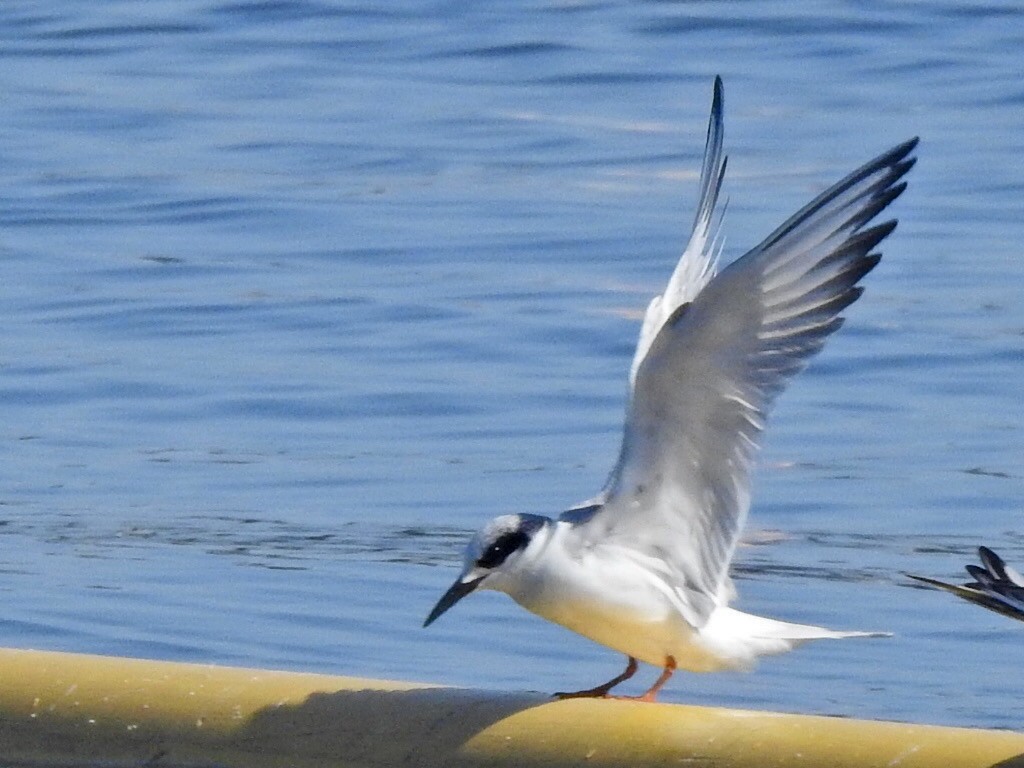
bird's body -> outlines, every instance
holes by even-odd
[[[614,545],[602,545],[581,549],[577,545],[572,524],[550,520],[527,552],[497,578],[492,588],[505,592],[527,610],[629,656],[660,667],[669,655],[694,663],[701,669],[722,666],[692,645],[696,636],[683,617],[678,600],[664,582],[658,579],[636,551]],[[594,580],[593,573],[601,573],[602,579]]]
[[[809,639],[868,635],[862,632],[835,632],[824,628],[788,623],[744,613],[727,606],[732,591],[730,582],[708,619],[700,625],[693,618],[686,591],[666,580],[658,556],[648,557],[633,548],[610,543],[580,546],[577,527],[568,521],[539,518],[543,527],[534,534],[528,548],[508,567],[495,572],[482,587],[504,592],[529,611],[610,648],[657,667],[665,667],[666,659],[673,658],[678,668],[696,672],[749,668],[757,657],[786,651]]]
[[[650,700],[676,667],[696,671],[747,668],[761,655],[783,652],[809,639],[860,636],[871,633],[836,631],[753,616],[728,607],[734,592],[728,569],[750,504],[750,473],[767,417],[777,395],[843,322],[838,314],[861,295],[858,283],[881,259],[873,250],[895,227],[895,221],[865,226],[903,191],[916,138],[865,164],[804,207],[748,253],[718,272],[720,192],[727,162],[722,150],[722,84],[717,78],[692,236],[664,292],[649,303],[629,376],[630,392],[620,456],[601,494],[553,519],[525,514],[502,515],[486,524],[468,544],[463,573],[430,613],[426,625],[476,588],[504,591],[527,610],[629,656],[630,664],[622,675],[580,695],[602,695],[635,671],[637,659],[662,668],[664,673],[645,696]]]

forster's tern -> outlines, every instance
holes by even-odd
[[[1018,620],[1024,621],[1024,576],[1009,566],[989,548],[982,546],[979,550],[979,555],[983,568],[972,564],[966,566],[966,570],[975,581],[960,585],[956,585],[925,577],[906,574],[913,579],[950,592],[968,601]]]
[[[640,699],[651,700],[677,667],[695,671],[748,668],[758,656],[783,652],[810,639],[871,635],[782,622],[743,613],[726,606],[735,593],[728,570],[750,503],[750,473],[766,418],[775,398],[842,323],[839,313],[862,294],[856,283],[880,261],[874,249],[894,229],[896,221],[866,226],[904,190],[916,138],[897,146],[858,169],[811,201],[748,253],[716,273],[721,215],[719,196],[727,161],[722,151],[722,83],[716,77],[696,215],[691,238],[663,293],[648,304],[630,374],[631,387],[619,459],[602,493],[553,519],[529,514],[507,514],[491,520],[469,541],[463,572],[428,615],[425,627],[475,589],[504,591],[527,610],[629,656],[627,670],[602,686],[561,696],[603,696],[635,672],[638,660],[660,667],[662,675]]]

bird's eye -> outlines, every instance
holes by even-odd
[[[522,531],[512,531],[501,536],[477,559],[477,566],[484,568],[495,568],[502,564],[508,557],[512,553],[524,545],[528,539]]]

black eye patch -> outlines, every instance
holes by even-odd
[[[492,569],[496,568],[504,562],[510,554],[526,545],[528,537],[522,530],[516,530],[500,535],[484,552],[476,562],[477,567]]]

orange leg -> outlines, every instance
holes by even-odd
[[[606,683],[590,689],[566,693],[555,693],[554,696],[559,699],[582,698],[596,698],[607,697],[612,688],[632,677],[636,672],[638,667],[637,660],[632,657],[628,657],[628,663],[626,669],[620,674]],[[645,696],[655,691],[665,682],[661,679]],[[662,674],[666,681],[671,674],[670,671],[667,675]],[[673,669],[675,664],[673,659]]]
[[[647,702],[654,702],[659,691],[670,678],[678,667],[673,656],[666,657],[665,666],[660,676],[651,687],[645,693],[638,697],[621,697],[624,698],[634,698],[635,700]]]

